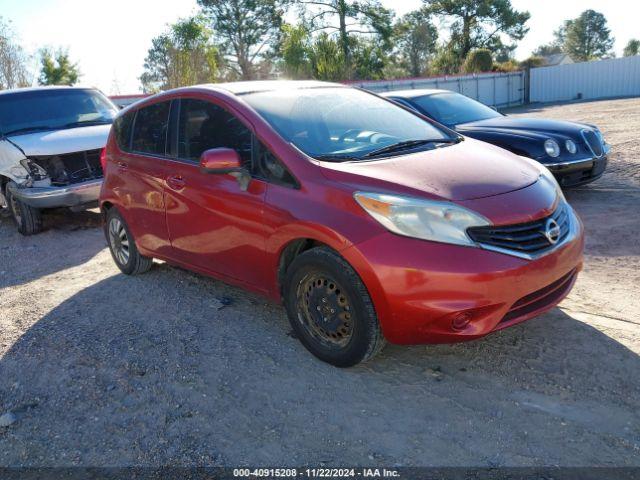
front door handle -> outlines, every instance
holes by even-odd
[[[186,183],[182,177],[178,175],[173,175],[175,176],[169,176],[166,180],[167,185],[172,189],[175,190],[181,190],[185,188],[186,184]]]

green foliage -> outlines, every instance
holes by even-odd
[[[634,56],[640,54],[640,40],[634,39],[630,39],[624,49],[623,54],[626,57],[630,56]]]
[[[471,51],[470,51],[463,65],[462,70],[465,73],[478,73],[491,71],[493,64],[493,58],[490,50],[486,49],[476,49]]]
[[[495,62],[492,67],[492,71],[497,72],[510,72],[517,71],[523,69],[520,63],[513,59],[508,60],[503,62]]]
[[[281,69],[287,78],[299,79],[304,78],[311,78],[330,81],[341,81],[350,78],[376,79],[383,78],[386,65],[386,57],[383,47],[377,43],[365,38],[359,38],[354,36],[349,38],[349,49],[352,64],[348,66],[338,38],[333,37],[326,32],[321,32],[313,39],[305,25],[284,25],[278,52],[281,58]]]
[[[311,46],[310,44],[311,40],[310,35],[307,29],[304,25],[292,25],[286,24],[282,26],[282,33],[280,43],[278,47],[278,53],[281,59],[281,69],[286,77],[292,79],[303,79],[310,78],[312,75],[309,57]]]
[[[371,59],[355,58],[358,54],[367,57],[368,53],[366,49],[356,53],[353,49],[363,49],[359,37],[366,37],[378,43],[380,52],[390,49],[390,39],[393,32],[392,23],[393,13],[382,6],[379,0],[298,0],[305,23],[310,31],[321,31],[328,34],[330,38],[335,38],[339,46],[346,70],[347,78],[359,75],[358,71],[362,71],[362,62],[369,63]]]
[[[153,39],[144,64],[144,71],[140,78],[144,92],[155,92],[183,86],[212,82],[216,81],[219,70],[219,57],[217,48],[212,44],[211,33],[200,16],[181,20],[169,27],[169,31]]]
[[[344,56],[337,41],[331,38],[326,32],[322,32],[313,43],[309,52],[309,59],[312,71],[313,78],[329,81],[337,81],[345,79],[347,70]]]
[[[278,44],[284,12],[283,8],[290,1],[286,0],[198,0],[211,24],[217,42],[224,47],[222,51],[233,74],[238,77],[245,80],[255,79],[259,74],[259,63],[269,58],[270,51]]]
[[[424,75],[428,72],[429,62],[435,54],[438,35],[437,29],[430,20],[429,15],[425,10],[419,10],[408,13],[395,24],[393,39],[395,59],[398,65],[404,68],[408,76],[416,77]]]
[[[380,45],[376,42],[370,39],[355,38],[351,47],[353,62],[352,66],[353,78],[358,79],[370,79],[375,80],[384,79],[384,72],[386,63],[386,53],[384,47]]]
[[[55,52],[50,49],[43,49],[40,51],[41,63],[41,68],[39,80],[39,85],[65,85],[72,86],[78,82],[80,74],[77,64],[72,63],[66,50],[59,49]]]
[[[431,71],[436,74],[447,75],[455,74],[459,72],[461,65],[460,59],[457,53],[447,45],[443,45],[438,48],[435,56],[431,64]]]
[[[561,53],[563,52],[561,43],[555,41],[547,44],[541,45],[532,52],[532,55],[536,57],[543,57]]]
[[[542,56],[532,55],[527,59],[521,62],[520,63],[520,67],[523,68],[533,68],[540,67],[545,65],[545,60]]]
[[[16,42],[14,33],[10,25],[0,16],[0,90],[14,88],[25,87],[30,85],[28,63],[28,58],[25,54],[21,46]]]
[[[562,45],[563,51],[570,55],[574,61],[585,61],[609,57],[613,56],[612,49],[614,43],[614,39],[611,35],[610,29],[607,26],[607,21],[603,14],[589,9],[581,13],[580,16],[572,20],[566,20],[563,26],[555,33],[558,43]]]
[[[423,0],[427,12],[436,15],[449,24],[450,40],[446,48],[452,52],[438,58],[438,64],[451,68],[455,65],[461,65],[471,50],[481,48],[486,48],[493,52],[498,52],[505,48],[513,50],[515,45],[504,45],[503,40],[504,35],[512,40],[521,40],[529,29],[526,24],[530,17],[529,12],[519,12],[512,7],[510,0]]]

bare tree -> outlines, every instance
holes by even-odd
[[[31,83],[29,70],[27,66],[29,60],[21,46],[16,43],[14,33],[9,24],[0,17],[0,90],[30,86]]]

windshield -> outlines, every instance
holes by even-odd
[[[5,135],[12,135],[47,130],[55,130],[100,124],[111,124],[117,111],[116,107],[103,95],[97,91],[89,89],[50,89],[0,94],[0,132]]]
[[[325,88],[291,89],[247,94],[242,98],[253,108],[284,138],[312,157],[335,161],[362,159],[367,156],[397,154],[403,150],[421,148],[433,148],[432,144],[424,141],[447,142],[452,140],[447,132],[392,103],[371,94],[350,88],[329,87]],[[394,145],[399,148],[385,148]]]
[[[477,101],[463,95],[451,92],[452,93],[440,93],[414,98],[410,100],[416,104],[431,117],[442,124],[449,126],[453,126],[470,122],[503,116],[489,107]]]

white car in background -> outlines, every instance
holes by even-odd
[[[41,210],[50,208],[67,207],[82,209],[97,203],[103,176],[100,157],[107,140],[111,124],[118,109],[104,94],[94,88],[66,87],[41,87],[0,91],[0,205],[9,209],[17,225],[19,232],[25,235],[37,234],[42,228]]]

